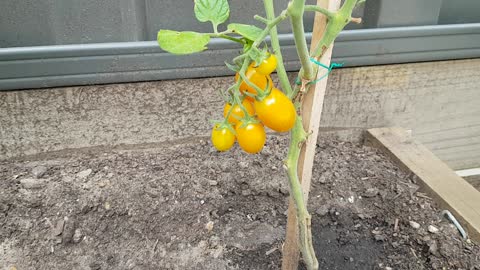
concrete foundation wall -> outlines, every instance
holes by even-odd
[[[217,93],[218,89],[225,88],[233,81],[232,77],[211,78],[59,88],[0,92],[0,159],[72,148],[166,142],[200,136],[208,136],[211,126],[209,119],[217,119],[221,117],[223,103]],[[436,154],[453,168],[458,169],[480,166],[480,59],[336,69],[330,75],[321,124],[323,130],[343,131],[345,135],[365,128],[398,125],[412,130],[413,134]]]

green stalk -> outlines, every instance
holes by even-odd
[[[285,163],[289,179],[290,190],[290,194],[294,199],[297,216],[297,221],[299,229],[299,242],[302,256],[307,269],[310,270],[318,270],[318,263],[313,246],[311,230],[311,217],[307,209],[301,184],[298,175],[298,162],[303,144],[306,140],[308,134],[304,130],[301,117],[299,115],[291,132],[290,144],[286,162]]]
[[[311,80],[315,74],[314,75],[312,64],[309,59],[309,52],[304,32],[303,16],[304,14],[305,0],[293,0],[289,5],[287,11],[289,15],[297,51],[303,70],[302,77]]]
[[[280,83],[285,93],[289,96],[292,94],[292,90],[291,85],[286,72],[283,62],[283,58],[279,42],[277,30],[276,25],[270,29],[271,44],[277,59],[277,68],[276,68]],[[275,16],[274,9],[273,0],[264,0],[264,4],[266,15],[268,20],[273,20]]]
[[[290,193],[294,201],[297,214],[297,219],[299,230],[299,242],[302,255],[305,265],[308,270],[318,270],[318,264],[312,242],[311,225],[311,217],[308,212],[305,201],[301,184],[298,175],[298,163],[302,147],[307,137],[307,134],[303,127],[301,116],[298,116],[294,127],[291,132],[291,139],[286,162],[286,166],[289,178],[290,188]],[[291,18],[291,22],[297,50],[302,66],[299,72],[299,77],[304,80],[311,80],[317,76],[318,70],[317,66],[313,67],[310,61],[310,55],[307,46],[303,26],[303,14],[305,10],[305,0],[293,0],[290,4],[287,10]],[[345,25],[351,21],[351,14],[357,0],[347,0],[338,13],[334,13],[318,7],[308,6],[309,10],[320,12],[324,14],[328,17],[328,21],[325,33],[321,40],[316,46],[312,56],[318,59],[324,54],[326,50],[333,42]],[[301,90],[305,91],[314,85],[307,85],[302,80],[302,85],[296,85],[290,98],[294,99]],[[302,101],[301,94],[299,100]]]
[[[312,57],[319,59],[333,42],[338,35],[343,29],[351,20],[351,16],[352,12],[355,7],[357,0],[346,0],[345,2],[338,12],[333,14],[333,15],[328,21],[325,34],[315,48]]]

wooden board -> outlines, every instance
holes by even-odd
[[[442,208],[450,210],[467,230],[471,238],[480,241],[480,192],[460,177],[444,163],[425,147],[420,143],[415,141],[406,130],[396,127],[390,128],[381,128],[369,129],[367,133],[367,142],[382,149],[387,153],[405,169],[410,172],[414,173],[420,179],[422,188],[439,203]]]
[[[407,129],[411,129],[415,138],[455,170],[476,167],[480,167],[480,59],[469,59],[456,61],[434,62],[354,68],[335,69],[330,76],[324,106],[321,123],[321,127],[327,129],[357,129],[390,126],[400,126]]]

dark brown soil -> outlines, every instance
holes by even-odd
[[[282,166],[286,145],[286,137],[271,137],[261,155],[247,155],[236,149],[227,153],[217,153],[204,141],[139,150],[98,152],[72,152],[61,157],[0,162],[0,269],[96,269],[279,269],[285,228],[288,185]],[[402,172],[377,150],[358,145],[327,139],[318,146],[309,208],[313,216],[314,241],[321,269],[480,269],[480,247],[469,241],[462,240],[456,229],[440,216],[440,212],[431,199],[418,191],[415,178]],[[427,228],[434,225],[439,231],[431,234]],[[415,230],[408,221],[416,221],[420,227]],[[42,165],[46,171],[42,176]]]

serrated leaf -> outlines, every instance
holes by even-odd
[[[203,51],[203,50],[207,49],[206,45],[210,42],[210,35],[194,32],[186,31],[182,32],[167,30],[160,30],[158,33],[157,40],[159,44],[162,49],[173,54],[189,54]]]
[[[232,23],[227,26],[227,29],[244,37],[249,40],[255,41],[261,34],[263,30],[255,26],[251,25]]]
[[[227,0],[195,0],[194,12],[197,19],[201,22],[205,22],[210,21],[216,26],[224,22],[228,19],[230,10],[229,9],[229,5]]]

